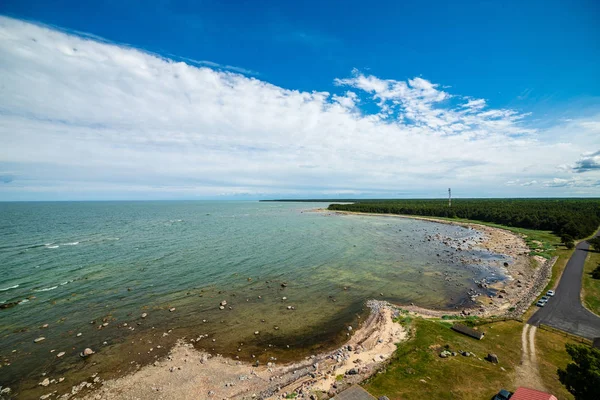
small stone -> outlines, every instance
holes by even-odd
[[[227,304],[227,302],[228,301],[224,300],[220,302],[221,307],[222,306],[226,306]]]
[[[255,331],[254,334],[257,335],[259,334],[259,331]]]
[[[147,317],[147,313],[142,313],[141,316],[141,318],[146,318]]]
[[[66,379],[64,377],[60,377],[58,380],[59,383],[61,383]]]
[[[80,337],[82,336],[82,333],[76,333],[78,334],[75,336]]]
[[[107,327],[109,324],[110,323],[106,322],[102,324],[103,327]]]
[[[43,324],[41,328],[45,328],[44,329],[49,327],[49,324],[44,324],[44,326]]]
[[[39,337],[35,339],[34,338],[34,343],[38,343],[45,340],[45,337]]]
[[[41,382],[38,384],[41,386],[47,387],[50,383],[50,382],[49,378],[46,378]]]
[[[62,357],[67,353],[63,352],[59,352],[56,357],[58,358]]]
[[[169,309],[169,312],[173,312],[177,309],[174,307],[173,307]]]

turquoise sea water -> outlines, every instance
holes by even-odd
[[[436,234],[467,242],[479,235],[476,231],[455,226],[401,218],[342,215],[309,211],[328,204],[321,203],[197,202],[112,202],[0,203],[0,304],[20,303],[0,311],[0,385],[17,387],[23,393],[34,392],[41,373],[73,376],[69,385],[79,373],[125,370],[129,361],[147,362],[162,353],[178,337],[209,336],[195,343],[198,348],[248,360],[293,359],[342,341],[348,324],[356,324],[368,298],[380,298],[403,304],[413,302],[420,306],[446,308],[469,304],[467,289],[475,286],[473,280],[491,276],[502,279],[501,265],[505,257],[481,251],[462,251],[458,257],[454,249],[438,240],[427,241],[427,236]],[[93,364],[77,355],[87,346],[96,351]],[[225,310],[218,309],[222,299],[228,301]],[[34,345],[33,340],[41,335],[47,339]],[[65,357],[55,357],[64,350]],[[98,329],[106,321],[110,325]]]

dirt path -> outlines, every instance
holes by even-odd
[[[537,363],[535,345],[535,333],[538,327],[527,324],[525,324],[523,328],[521,339],[522,339],[522,351],[521,364],[515,368],[515,387],[523,386],[539,390],[545,391],[545,388],[540,377]]]

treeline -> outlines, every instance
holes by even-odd
[[[452,199],[452,207],[448,207],[448,200],[424,200],[358,200],[351,204],[330,204],[329,210],[381,213],[458,218],[462,218],[500,224],[508,226],[551,231],[564,237],[583,238],[591,235],[600,226],[600,199]]]

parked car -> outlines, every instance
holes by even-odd
[[[542,296],[540,300],[546,302],[551,298],[547,296]]]
[[[536,305],[536,306],[541,307],[543,307],[546,303],[547,302],[541,300],[537,302]]]
[[[492,400],[509,400],[512,395],[512,393],[504,389],[503,389],[497,394],[496,394]]]
[[[546,296],[550,296],[551,297],[555,295],[555,291],[553,290],[548,290],[546,294]]]

